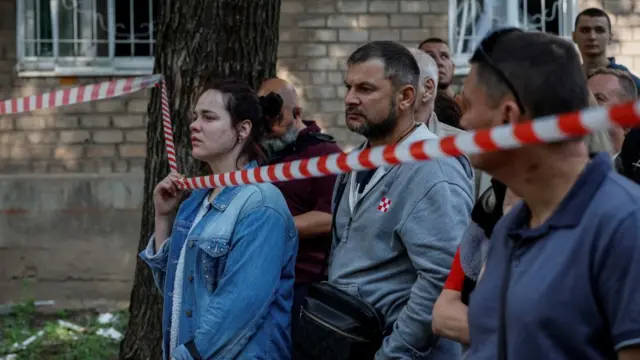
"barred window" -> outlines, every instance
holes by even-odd
[[[457,74],[462,75],[468,71],[468,60],[480,40],[481,34],[478,34],[479,29],[488,18],[488,25],[509,26],[516,26],[529,31],[542,31],[569,38],[573,29],[573,23],[578,12],[577,4],[572,0],[449,0],[449,45],[453,55]],[[488,15],[487,19],[481,17],[486,11]],[[491,8],[487,9],[488,4],[495,4]]]
[[[18,71],[21,76],[84,76],[135,75],[150,74],[153,68],[157,19],[160,0],[17,0],[17,17]]]

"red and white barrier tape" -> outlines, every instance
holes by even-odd
[[[171,121],[167,91],[166,84],[163,79],[161,86],[161,106],[162,114],[163,132],[165,141],[165,145],[169,167],[171,172],[178,172],[178,168],[177,163],[175,147],[173,140],[172,122]]]
[[[625,127],[640,127],[640,100],[639,102],[620,105],[609,108],[590,108],[579,112],[542,117],[529,122],[464,133],[437,139],[379,147],[300,160],[246,170],[201,177],[185,178],[178,181],[178,186],[183,189],[195,189],[234,186],[253,183],[275,182],[323,176],[379,167],[385,165],[393,165],[421,161],[449,156],[470,155],[562,140],[583,136],[591,132],[604,130],[616,124]]]
[[[159,83],[162,79],[162,75],[151,75],[153,76],[122,79],[114,80],[100,83],[69,88],[41,94],[0,101],[0,115],[6,115],[27,112],[42,109],[52,108],[93,101],[116,97],[134,92],[151,87]]]
[[[389,165],[422,161],[449,156],[470,155],[562,140],[585,135],[591,132],[605,130],[616,124],[625,127],[640,127],[640,101],[606,108],[596,107],[573,113],[542,117],[529,122],[464,133],[437,139],[372,148],[346,153],[334,154],[261,167],[253,169],[201,177],[185,178],[178,181],[178,186],[183,189],[195,189],[234,186],[253,183],[276,182],[338,174]],[[162,75],[151,76],[123,79],[59,90],[47,93],[2,101],[0,101],[0,115],[14,114],[116,97],[134,92],[157,85],[161,85],[161,101],[163,132],[170,171],[178,172],[167,91]]]
[[[84,85],[41,94],[0,101],[0,115],[6,115],[27,112],[42,109],[52,108],[105,99],[121,96],[155,86],[159,84],[161,88],[161,98],[163,129],[166,150],[171,171],[178,172],[174,145],[166,85],[162,75],[156,74],[151,76],[113,80],[96,84]]]

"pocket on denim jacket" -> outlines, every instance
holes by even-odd
[[[210,292],[215,290],[224,271],[229,250],[230,250],[230,239],[225,239],[214,238],[212,239],[202,240],[198,242],[198,246],[202,251],[202,252],[198,266],[204,275],[205,285]]]

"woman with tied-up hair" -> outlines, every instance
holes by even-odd
[[[295,259],[298,239],[292,216],[282,195],[273,184],[245,185],[221,188],[196,190],[180,205],[183,192],[175,185],[181,174],[172,173],[158,184],[153,193],[155,208],[155,231],[141,257],[151,268],[157,285],[164,297],[163,322],[163,358],[180,360],[195,359],[290,359],[290,314],[292,303]],[[275,93],[259,98],[245,82],[233,80],[207,82],[193,111],[193,120],[190,126],[193,157],[208,164],[213,173],[218,174],[257,167],[264,159],[259,143],[267,122],[265,117],[279,117],[283,100]]]

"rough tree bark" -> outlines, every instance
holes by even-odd
[[[201,76],[206,73],[213,73],[221,78],[233,77],[245,80],[256,89],[264,79],[274,76],[277,55],[280,0],[164,0],[161,7],[159,25],[156,42],[155,73],[163,73],[167,83],[172,121],[180,171],[189,176],[195,174],[200,166],[191,160],[188,123],[189,115],[201,86]],[[161,312],[162,302],[147,265],[138,259],[136,266],[134,283],[130,300],[130,318],[127,331],[121,344],[120,359],[124,360],[161,359],[161,341],[162,333]],[[147,131],[148,139],[145,172],[144,202],[138,251],[143,251],[154,228],[154,213],[152,192],[156,184],[169,173],[162,134],[160,96],[160,89],[152,89],[148,110],[149,122]]]

